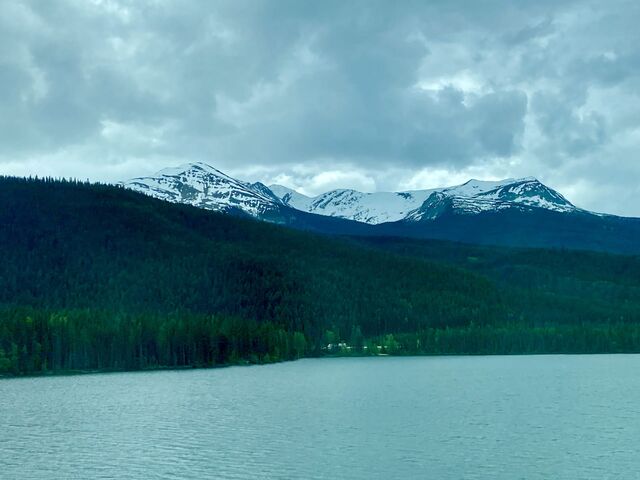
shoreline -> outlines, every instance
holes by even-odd
[[[0,381],[13,379],[44,378],[90,375],[99,375],[129,373],[146,373],[160,371],[208,370],[235,367],[256,367],[273,365],[311,359],[377,358],[408,358],[431,357],[509,357],[538,356],[581,356],[640,355],[640,352],[594,352],[590,353],[568,352],[542,352],[540,353],[499,353],[495,354],[481,353],[439,354],[408,354],[404,355],[392,354],[364,355],[353,354],[345,355],[332,355],[310,356],[287,360],[265,363],[240,362],[207,366],[175,366],[167,367],[163,366],[138,369],[92,369],[34,372],[17,375],[0,374]]]

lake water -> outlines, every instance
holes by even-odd
[[[96,478],[371,479],[633,479],[640,478],[640,355],[601,356],[440,357],[321,359],[262,366],[205,370],[169,371],[0,380],[0,479]]]

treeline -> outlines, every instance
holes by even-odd
[[[49,311],[43,309],[17,308],[0,311],[0,374],[19,374],[55,371],[120,370],[134,370],[164,367],[209,367],[243,362],[266,363],[299,358],[307,354],[310,349],[302,332],[287,331],[271,322],[262,323],[237,317],[192,315],[188,313],[165,316],[115,314],[91,310]]]
[[[555,325],[537,326],[520,322],[500,325],[471,325],[464,327],[429,329],[415,333],[389,334],[364,340],[360,343],[346,344],[329,349],[327,353],[343,356],[388,354],[393,355],[475,355],[552,354],[640,353],[640,324],[617,324]]]
[[[244,362],[258,363],[330,353],[326,345],[349,345],[353,352],[408,354],[598,352],[636,351],[640,316],[640,260],[631,257],[552,250],[525,250],[399,239],[337,239],[291,230],[279,226],[160,201],[118,187],[68,181],[1,178],[0,187],[0,372],[13,374],[73,370],[141,369],[162,367],[207,366]]]

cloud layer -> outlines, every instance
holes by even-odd
[[[308,193],[349,186],[366,190],[388,190],[432,187],[477,177],[537,176],[582,207],[640,217],[640,62],[639,3],[632,1],[431,1],[216,1],[110,0],[41,2],[0,2],[0,174],[71,176],[109,181],[146,174],[174,164],[203,160],[241,178],[284,183]]]

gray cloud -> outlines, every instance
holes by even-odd
[[[556,1],[516,2],[497,1],[371,2],[227,1],[113,0],[0,2],[0,173],[76,176],[108,181],[148,173],[168,165],[190,161],[207,161],[238,176],[265,181],[282,181],[313,194],[319,189],[350,185],[368,189],[420,188],[471,176],[485,178],[533,175],[562,190],[580,206],[640,216],[638,177],[640,57],[637,52],[640,6],[635,2]]]

